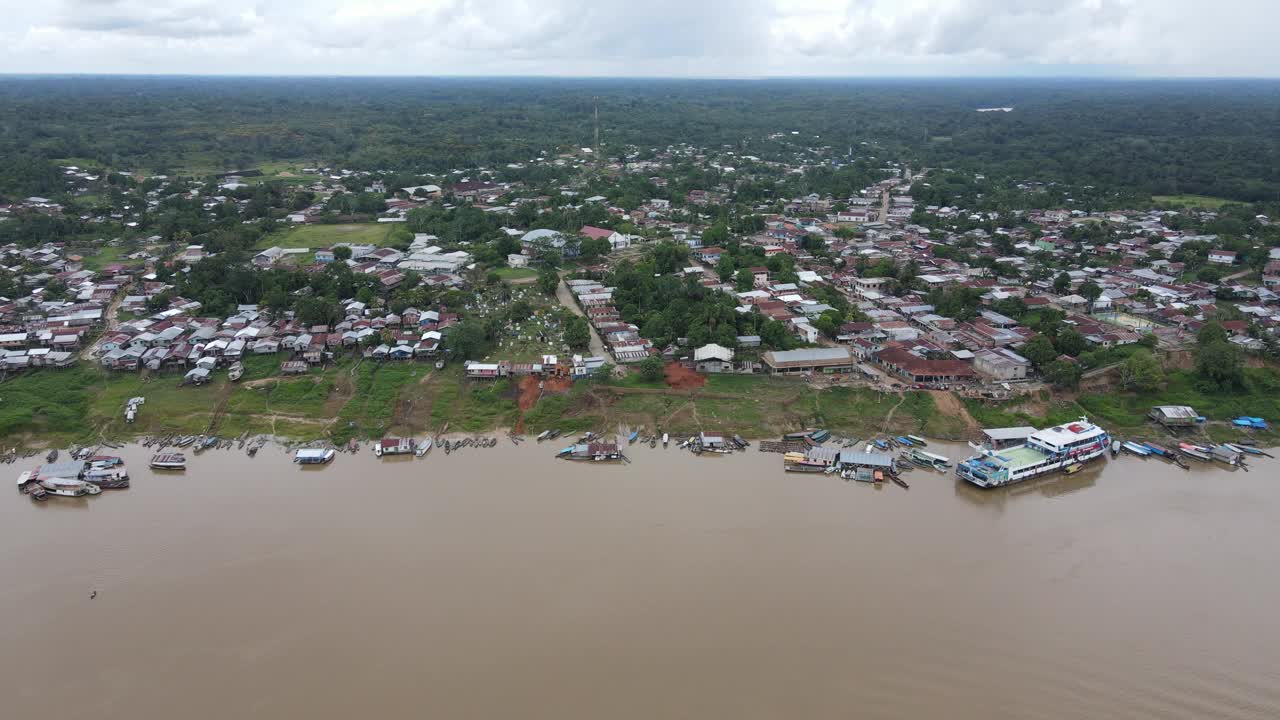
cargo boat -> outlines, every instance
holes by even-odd
[[[375,443],[373,449],[375,456],[380,457],[409,454],[413,454],[415,450],[415,442],[409,438],[385,438]]]
[[[1106,431],[1082,417],[1078,421],[1041,430],[1031,433],[1024,444],[999,450],[983,449],[981,454],[969,458],[955,466],[957,476],[979,487],[988,488],[1004,486],[1087,462],[1104,455],[1110,443],[1110,438]]]

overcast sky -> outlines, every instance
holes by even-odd
[[[1280,76],[1280,0],[763,0],[46,0],[0,0],[0,73],[105,73],[669,76],[1062,75],[1189,75]]]

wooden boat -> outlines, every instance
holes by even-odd
[[[896,436],[894,439],[898,444],[907,447],[911,447],[916,444],[904,436]]]
[[[1122,449],[1132,454],[1142,457],[1147,457],[1151,455],[1151,451],[1146,447],[1130,441],[1125,441],[1122,445]]]
[[[814,442],[821,443],[827,440],[830,436],[829,430],[821,429],[814,432],[808,437],[814,441]]]
[[[1121,449],[1121,445],[1120,441],[1116,439],[1112,439],[1110,446],[1110,450],[1112,457],[1117,457]]]
[[[669,434],[665,432],[662,435],[661,441],[664,448],[668,446],[669,442]]]
[[[734,434],[732,438],[733,442],[739,446],[739,448],[745,449],[750,446],[750,443],[737,434]]]
[[[427,437],[423,441],[419,443],[418,447],[415,453],[416,457],[423,457],[430,451],[433,445],[433,441],[431,437]]]
[[[1188,443],[1179,443],[1179,451],[1184,455],[1205,462],[1213,460],[1206,448]]]
[[[1063,470],[1064,474],[1071,475],[1078,473],[1084,468],[1083,464],[1077,462],[1067,466]]]
[[[537,436],[536,439],[537,442],[541,442],[545,440],[549,437],[551,430],[545,430]]]
[[[909,485],[902,479],[896,475],[890,475],[890,479],[896,484],[905,489],[909,489]]]
[[[639,436],[639,431],[632,431],[629,436],[628,444],[634,444]]]
[[[921,446],[927,446],[927,441],[923,438],[919,436],[907,434],[909,435],[904,436],[915,444]]]
[[[130,479],[127,473],[123,471],[117,471],[108,470],[104,471],[90,471],[85,473],[82,478],[86,482],[93,484],[104,490],[113,489],[127,489],[130,485]]]
[[[55,462],[58,457],[59,453],[58,449],[51,449],[46,456],[46,461],[50,463]]]
[[[180,453],[163,453],[153,456],[150,462],[150,467],[154,469],[165,470],[184,470],[186,465],[186,459],[184,455]]]

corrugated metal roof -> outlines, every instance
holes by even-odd
[[[1022,439],[1026,438],[1032,433],[1036,432],[1036,428],[1028,426],[1021,426],[1019,427],[998,428],[984,429],[983,434],[992,440],[1003,441]]]
[[[840,453],[840,463],[843,465],[853,465],[877,467],[891,467],[893,460],[890,455],[878,453],[868,453],[859,451],[843,450]]]
[[[830,362],[834,361],[851,360],[851,356],[848,350],[843,348],[810,348],[805,349],[786,351],[772,351],[766,354],[777,364],[793,363]]]

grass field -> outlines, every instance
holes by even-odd
[[[1152,196],[1153,203],[1159,206],[1166,206],[1176,208],[1191,208],[1211,210],[1215,210],[1229,203],[1238,202],[1227,199],[1208,196],[1183,194],[1183,195]]]
[[[257,245],[257,249],[264,249],[274,246],[285,248],[302,248],[313,249],[331,246],[336,243],[343,242],[357,244],[384,245],[394,224],[388,223],[361,223],[359,224],[318,224],[293,227],[285,231],[268,235],[262,238]]]
[[[504,267],[493,271],[503,280],[509,281],[537,277],[538,271],[531,268],[516,268]]]

